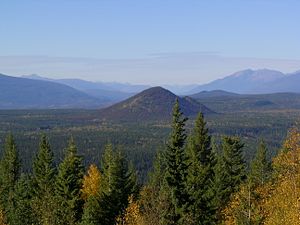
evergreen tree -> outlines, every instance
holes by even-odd
[[[84,205],[82,220],[80,224],[83,225],[94,225],[103,224],[101,220],[101,214],[98,212],[101,212],[99,198],[99,196],[90,195],[87,199]]]
[[[165,176],[166,164],[164,152],[160,149],[157,153],[155,159],[153,163],[153,170],[149,174],[149,182],[142,188],[140,196],[141,207],[142,209],[143,218],[146,224],[162,224],[163,218],[161,213],[168,209],[170,205],[170,198],[166,194],[165,182],[164,178]]]
[[[195,126],[193,131],[191,135],[188,140],[187,151],[189,159],[188,158],[189,164],[187,182],[188,189],[191,202],[189,209],[191,220],[194,221],[193,224],[214,224],[214,208],[212,204],[213,194],[213,187],[214,173],[213,168],[215,163],[214,156],[211,145],[211,136],[210,136],[202,113],[199,113],[197,118],[195,122]]]
[[[222,155],[218,156],[217,163],[215,167],[215,179],[214,186],[215,194],[214,203],[216,207],[220,210],[226,206],[230,199],[231,194],[239,190],[240,184],[244,181],[246,177],[245,166],[245,162],[244,162],[242,149],[244,145],[240,141],[238,138],[232,137],[224,137],[222,141]]]
[[[55,212],[56,204],[54,197],[54,185],[56,170],[54,163],[53,157],[53,153],[50,147],[49,141],[45,135],[42,135],[40,142],[40,146],[39,151],[34,160],[33,165],[33,175],[32,179],[34,196],[32,200],[32,207],[39,222],[39,224],[54,224],[54,219],[55,217],[53,213]]]
[[[269,177],[270,177],[271,169],[271,164],[267,159],[267,149],[265,144],[264,141],[261,141],[258,148],[255,156],[251,163],[249,177],[249,181],[251,184],[252,185],[256,186],[265,184]]]
[[[263,214],[261,208],[261,200],[263,199],[261,191],[262,186],[267,182],[270,176],[271,172],[271,165],[267,159],[267,149],[265,144],[262,140],[259,145],[255,156],[251,163],[249,175],[247,181],[242,187],[241,191],[237,194],[239,202],[239,206],[235,210],[235,218],[238,224],[261,224],[263,220]]]
[[[183,217],[184,212],[187,206],[188,201],[188,197],[186,187],[187,172],[188,166],[187,161],[187,157],[185,149],[186,134],[185,131],[185,123],[188,119],[183,116],[183,114],[180,110],[178,99],[177,99],[173,108],[173,113],[172,130],[169,142],[168,141],[166,152],[165,154],[166,158],[166,174],[165,178],[167,186],[167,188],[170,192],[171,200],[172,204],[170,210],[166,211],[164,216],[167,224],[177,224],[181,222]]]
[[[116,222],[116,217],[122,214],[128,205],[128,197],[136,191],[136,182],[135,177],[132,171],[130,173],[127,161],[120,151],[114,152],[112,146],[113,145],[107,145],[103,156],[102,165],[102,170],[103,178],[101,184],[100,208],[101,220],[101,224],[106,225],[114,225]]]
[[[57,201],[59,206],[57,210],[57,224],[72,225],[74,224],[81,218],[83,201],[80,196],[81,192],[82,182],[84,173],[84,169],[82,163],[82,158],[78,155],[76,146],[74,142],[73,138],[71,138],[67,148],[65,157],[63,161],[59,166],[58,174],[55,185],[55,193]]]
[[[36,224],[36,220],[31,207],[32,191],[32,189],[29,177],[25,175],[22,175],[18,181],[15,187],[13,195],[13,209],[12,207],[11,212],[9,215],[9,224],[12,225],[27,225]]]
[[[6,138],[4,152],[0,164],[0,197],[1,205],[4,209],[4,213],[6,216],[9,224],[11,222],[10,219],[13,215],[14,203],[14,190],[20,175],[20,167],[21,163],[20,162],[18,153],[15,142],[13,137],[10,133]]]

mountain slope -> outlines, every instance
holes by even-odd
[[[191,97],[205,105],[211,109],[218,112],[228,112],[247,111],[252,110],[250,111],[281,110],[295,110],[293,109],[300,110],[300,93],[284,93],[262,94],[242,94],[234,96],[235,95],[229,96],[217,96],[211,97],[213,96],[201,95],[201,92],[200,95],[196,94],[191,96]]]
[[[297,72],[289,74],[282,78],[269,83],[269,84],[264,87],[264,91],[263,93],[285,92],[293,92],[300,93],[300,84],[299,86],[300,80],[300,71],[297,71]]]
[[[170,120],[173,106],[177,97],[179,100],[180,106],[185,116],[193,116],[201,111],[206,114],[209,113],[214,113],[210,109],[189,97],[180,98],[171,92],[163,88],[159,87],[154,87],[146,90],[124,101],[102,110],[101,109],[100,116],[103,119],[113,120],[132,121],[161,120]]]
[[[36,108],[98,108],[104,105],[104,102],[101,101],[77,90],[68,86],[52,82],[39,80],[35,80],[22,78],[13,77],[5,75],[0,74],[0,109],[13,109]]]
[[[221,90],[213,90],[211,91],[202,91],[198,93],[191,95],[190,97],[197,99],[202,98],[206,98],[223,97],[229,97],[238,96],[240,95],[232,92],[229,92]]]
[[[221,90],[230,92],[241,93],[267,93],[266,88],[270,83],[274,83],[282,79],[286,79],[286,75],[278,71],[265,69],[259,70],[253,70],[249,69],[247,70],[243,70],[228,76],[222,79],[216,80],[207,84],[201,85],[191,91],[195,93],[202,91]]]
[[[66,85],[83,92],[89,95],[104,101],[109,105],[119,102],[128,98],[132,96],[138,92],[142,91],[150,87],[145,85],[137,85],[127,84],[112,82],[96,82],[88,81],[80,79],[51,79],[43,77],[36,75],[30,75],[26,76],[21,76],[24,78],[38,80],[50,81]]]

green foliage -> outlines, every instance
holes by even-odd
[[[187,148],[189,166],[188,170],[187,183],[188,191],[190,198],[191,202],[189,208],[190,216],[190,220],[194,221],[193,224],[214,224],[214,208],[212,204],[213,194],[213,189],[214,173],[213,168],[215,163],[214,154],[212,151],[211,142],[211,136],[210,136],[202,113],[199,113],[195,123],[195,126],[190,137],[189,136]]]
[[[47,218],[53,217],[53,220],[40,220],[34,224],[61,224],[68,220],[67,224],[73,223],[66,203],[67,199],[52,194],[41,196],[48,185],[56,183],[56,169],[53,161],[58,162],[62,157],[62,148],[66,142],[66,136],[72,134],[77,140],[80,153],[85,155],[85,165],[99,161],[107,140],[111,140],[114,145],[123,145],[122,151],[131,159],[138,170],[139,179],[145,182],[146,178],[145,174],[152,166],[152,160],[155,154],[155,149],[164,142],[170,129],[169,124],[159,122],[138,124],[116,123],[94,120],[98,116],[97,111],[87,110],[62,110],[44,111],[2,111],[0,121],[0,142],[7,130],[17,131],[15,135],[21,155],[24,170],[29,172],[32,158],[35,162],[33,167],[32,186],[27,177],[19,180],[20,164],[14,141],[7,141],[5,149],[0,148],[2,155],[0,166],[0,175],[1,207],[7,219],[21,218],[21,211],[32,210],[36,218],[42,218],[35,213],[42,208],[48,209]],[[225,148],[239,148],[232,143],[225,146],[223,139],[223,154],[216,156],[218,162],[214,169],[216,180],[214,187],[216,197],[213,202],[222,209],[226,205],[225,198],[233,192],[239,199],[236,214],[239,221],[246,221],[244,215],[249,209],[249,198],[251,202],[251,211],[252,219],[261,212],[259,205],[263,204],[260,192],[260,183],[266,185],[269,175],[265,176],[265,171],[269,171],[266,154],[276,154],[274,150],[282,140],[286,133],[286,129],[299,115],[299,111],[258,111],[254,112],[245,112],[210,115],[206,117],[210,130],[217,143],[223,134],[240,136],[247,148],[245,152],[245,159],[249,160],[253,157],[258,141],[258,137],[265,139],[269,149],[261,147],[252,163],[248,181],[252,181],[251,188],[248,182],[238,185],[245,176],[240,176],[241,179],[232,179],[233,173],[229,176],[228,168],[241,171],[236,165],[228,166],[234,154],[224,154]],[[166,178],[168,148],[165,151],[161,152],[153,165],[154,169],[148,184],[143,187],[140,198],[138,202],[142,201],[141,209],[144,215],[149,215],[147,224],[171,224],[168,215],[180,215],[185,220],[178,220],[177,224],[183,222],[195,222],[189,212],[185,212],[184,207],[177,214],[172,200],[174,197]],[[99,196],[87,200],[83,208],[79,193],[74,202],[80,202],[80,214],[83,209],[85,212],[81,223],[90,224],[106,224],[103,220],[104,215],[120,214],[124,211],[117,209],[110,203],[117,200],[110,193],[103,184],[106,195],[99,190]],[[195,141],[190,136],[186,150],[190,159],[182,161],[190,167],[186,173],[188,183],[191,176],[195,181],[199,178],[193,170],[205,171],[194,165],[194,170],[192,156],[197,160],[196,154],[189,153],[191,146],[198,146],[194,149],[207,149],[203,143],[208,143],[207,139]],[[45,131],[51,140],[55,159],[51,160],[53,154],[48,152],[49,143],[42,138],[41,143],[47,151],[40,151],[36,157],[32,157],[38,144],[38,137],[43,127],[47,127]],[[202,193],[205,187],[195,194],[194,200],[201,202],[205,200]],[[135,174],[127,165],[130,183],[135,183]],[[189,130],[194,120],[190,120],[185,129]],[[131,192],[137,193],[136,185],[127,185],[134,186]],[[231,164],[239,164],[241,160],[237,160]],[[68,176],[64,176],[65,183],[69,180]],[[37,176],[41,184],[37,186]],[[54,182],[48,182],[55,176]],[[236,192],[241,186],[242,192]],[[28,199],[32,200],[29,206],[28,204]],[[112,155],[118,155],[114,150]],[[40,156],[41,152],[44,152],[44,156]],[[51,178],[44,180],[44,176]],[[21,210],[24,205],[28,207]],[[64,206],[59,206],[62,201]],[[282,189],[284,195],[286,189]],[[259,187],[256,189],[252,184]],[[110,212],[115,210],[119,213]],[[121,174],[116,172],[110,174]],[[197,132],[193,131],[192,136]],[[54,168],[54,175],[51,174]],[[1,204],[6,202],[6,206]],[[48,203],[43,205],[42,202]],[[197,185],[201,183],[197,181]]]
[[[99,198],[99,196],[95,196],[91,195],[92,196],[89,196],[84,205],[83,212],[82,220],[80,224],[81,225],[94,225],[103,224],[101,220],[101,214],[98,212],[101,212]]]
[[[14,204],[14,197],[15,187],[18,181],[20,174],[20,161],[18,153],[13,136],[9,134],[6,139],[5,144],[5,148],[4,153],[1,159],[0,166],[0,195],[1,205],[4,209],[4,213],[6,214],[8,222],[10,222],[13,216]]]
[[[68,224],[72,225],[76,223],[81,218],[83,201],[80,197],[81,191],[82,181],[84,173],[82,162],[82,158],[78,155],[76,146],[73,139],[72,137],[67,148],[65,157],[63,161],[59,166],[58,173],[55,185],[55,193],[57,201],[59,206],[57,209],[58,221],[62,224]]]
[[[153,170],[149,174],[149,183],[145,184],[141,191],[141,204],[144,221],[146,221],[146,224],[161,224],[163,220],[162,212],[168,211],[166,209],[170,203],[170,199],[165,194],[166,192],[164,187],[165,181],[164,179],[166,171],[166,162],[164,153],[166,153],[160,149],[157,152],[155,159],[153,163]]]
[[[165,152],[166,160],[166,174],[165,178],[167,186],[167,188],[170,192],[172,206],[169,212],[165,212],[165,217],[169,222],[167,223],[173,224],[177,224],[183,217],[184,210],[186,209],[188,202],[188,196],[186,188],[187,171],[188,167],[187,157],[185,147],[186,136],[185,129],[185,122],[188,120],[183,115],[180,109],[178,100],[177,99],[173,109],[173,116],[172,129],[170,139],[167,145],[166,154]]]
[[[252,185],[256,186],[265,184],[270,177],[271,173],[271,164],[267,159],[267,149],[265,144],[262,140],[258,148],[255,156],[251,163],[249,177],[249,181]]]
[[[54,194],[54,185],[56,172],[56,168],[54,164],[53,153],[50,147],[49,141],[45,135],[42,135],[40,142],[40,146],[38,154],[37,154],[33,163],[33,174],[32,179],[34,196],[32,200],[32,207],[36,217],[40,224],[55,224],[55,217],[54,213],[57,207]]]
[[[13,202],[12,207],[9,212],[8,214],[9,222],[10,225],[27,225],[36,224],[36,219],[33,213],[33,211],[31,207],[31,201],[33,193],[32,190],[32,186],[30,182],[30,178],[26,175],[22,175],[18,181],[15,187],[13,195]]]
[[[129,170],[128,163],[126,159],[120,151],[114,151],[112,145],[107,145],[103,156],[102,163],[102,178],[100,190],[101,190],[100,197],[100,205],[101,223],[105,225],[111,225],[115,224],[117,216],[123,213],[126,208],[128,204],[128,199],[130,195],[136,192],[136,178],[133,171]]]
[[[261,209],[262,203],[263,195],[261,191],[262,187],[268,182],[271,176],[271,163],[267,159],[267,149],[265,144],[262,140],[259,145],[255,156],[251,163],[250,170],[247,181],[243,185],[241,189],[237,194],[238,199],[239,203],[234,211],[234,215],[236,220],[238,224],[262,224],[263,218],[264,216]]]
[[[214,201],[217,208],[220,210],[226,206],[230,199],[231,195],[239,189],[240,185],[246,178],[245,163],[243,158],[243,154],[242,149],[244,145],[240,142],[239,138],[231,137],[224,137],[222,143],[222,154],[218,158],[217,163],[215,167],[215,181],[214,183],[215,197]]]

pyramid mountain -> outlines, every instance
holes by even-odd
[[[100,115],[102,119],[112,120],[129,121],[166,120],[171,119],[172,109],[175,102],[176,98],[178,98],[181,109],[185,116],[192,117],[196,115],[200,111],[205,114],[214,113],[214,112],[202,104],[193,99],[189,97],[179,97],[174,94],[166,89],[159,87],[152,87],[126,100],[104,109],[100,111]]]

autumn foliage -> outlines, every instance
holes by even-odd
[[[232,196],[231,201],[223,212],[225,216],[224,224],[258,224],[275,225],[279,224],[300,225],[300,131],[294,127],[289,133],[282,150],[277,157],[274,158],[272,163],[273,171],[273,175],[268,182],[255,186],[253,186],[249,180],[241,186],[240,190]]]
[[[87,198],[91,196],[95,196],[99,193],[101,177],[101,173],[95,164],[91,164],[87,172],[87,175],[84,175],[82,188],[81,190],[82,194],[82,198],[85,200],[87,200]]]

